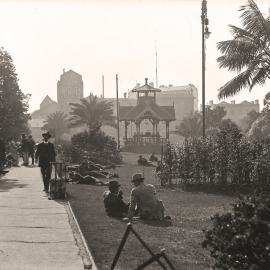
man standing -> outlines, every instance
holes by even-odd
[[[35,141],[33,139],[32,135],[29,135],[28,138],[29,155],[30,155],[32,163],[33,166],[34,164],[34,156],[35,148],[34,150],[35,146]]]
[[[132,177],[131,181],[135,186],[131,192],[130,205],[128,213],[128,217],[131,218],[136,214],[142,219],[149,220],[162,220],[164,217],[164,206],[162,201],[158,200],[156,196],[156,191],[154,186],[150,184],[144,185],[144,179],[141,173],[135,173]]]
[[[25,134],[22,134],[21,137],[22,137],[21,144],[21,151],[23,160],[23,164],[21,165],[28,166],[29,160],[29,144]]]
[[[47,132],[42,134],[43,138],[43,142],[39,144],[38,143],[36,154],[35,152],[35,157],[36,161],[38,158],[38,166],[40,167],[44,185],[44,190],[47,194],[49,191],[49,181],[51,177],[52,169],[50,162],[55,162],[55,156],[56,156],[53,144],[48,141],[51,136],[49,132]]]

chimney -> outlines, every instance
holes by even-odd
[[[257,98],[254,102],[254,104],[259,104],[259,100]]]
[[[235,100],[233,100],[232,99],[231,104],[235,104]]]
[[[148,78],[145,78],[145,84],[148,84]]]
[[[211,106],[214,104],[212,99],[211,101],[210,99],[209,104]]]
[[[127,93],[125,91],[124,93],[123,96],[124,94],[124,99],[128,98],[127,97]]]

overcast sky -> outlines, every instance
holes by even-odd
[[[155,81],[155,43],[157,44],[159,84],[185,85],[192,83],[198,88],[201,97],[201,0],[140,0],[63,1],[21,1],[0,1],[0,22],[1,26],[0,43],[12,56],[17,70],[20,86],[23,92],[33,94],[30,103],[30,111],[38,109],[41,101],[47,94],[56,100],[57,83],[63,69],[67,70],[71,69],[81,74],[84,82],[84,96],[92,92],[97,95],[101,95],[101,75],[105,75],[105,97],[115,97],[115,74],[119,73],[119,87],[120,95],[133,88],[136,82],[143,83],[146,76],[151,81]],[[208,6],[209,28],[213,35],[207,40],[206,87],[206,101],[213,100],[217,102],[217,89],[234,75],[232,73],[219,69],[216,60],[219,55],[216,48],[216,42],[230,38],[228,24],[241,25],[239,8],[247,0],[208,0]],[[269,84],[261,88],[256,88],[250,93],[246,90],[234,97],[235,101],[262,99],[265,93],[270,90]],[[256,0],[263,12],[268,13],[270,5],[270,0]]]

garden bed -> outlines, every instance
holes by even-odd
[[[139,234],[153,250],[154,252],[158,252],[161,248],[165,248],[167,254],[177,269],[195,270],[208,269],[211,264],[211,259],[208,253],[200,246],[203,239],[202,230],[210,226],[210,217],[217,212],[227,211],[230,207],[230,203],[234,200],[232,197],[212,195],[199,192],[186,192],[179,189],[159,189],[158,195],[164,201],[166,208],[166,213],[172,217],[173,222],[172,226],[167,227],[161,226],[152,226],[138,221],[134,223],[134,228]],[[68,198],[87,242],[97,264],[100,270],[105,270],[109,269],[126,227],[126,223],[120,220],[109,218],[105,213],[103,204],[102,195],[106,188],[104,187],[81,185],[68,185]],[[122,269],[124,270],[133,269],[141,263],[149,258],[148,254],[132,236],[128,241],[117,265],[117,269]],[[119,182],[121,183],[125,201],[128,201],[129,193],[132,187],[130,183],[130,178],[133,173],[142,169],[136,165],[125,164],[121,167],[117,168],[116,172],[120,175]],[[155,178],[153,177],[152,168],[144,168],[145,179],[149,183],[155,183]],[[147,268],[153,270],[161,269],[155,264]]]

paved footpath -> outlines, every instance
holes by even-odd
[[[18,168],[12,168],[6,176],[0,178],[0,270],[7,270],[81,270],[85,268],[79,253],[79,249],[76,245],[68,219],[67,211],[63,202],[49,200],[42,190],[43,186],[39,169],[38,167],[33,168],[29,167],[22,167]]]

